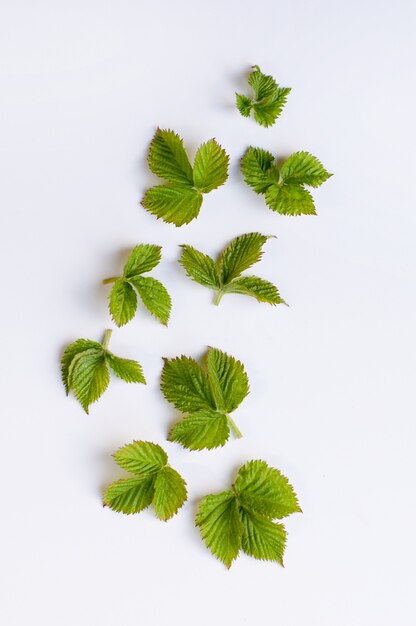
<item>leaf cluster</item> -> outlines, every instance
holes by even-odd
[[[129,383],[141,383],[146,384],[141,365],[133,360],[117,357],[106,348],[112,331],[107,329],[103,344],[82,338],[72,343],[65,349],[61,361],[61,373],[67,396],[71,390],[87,414],[89,413],[89,406],[100,398],[108,386],[110,378],[109,368],[118,377]]]
[[[249,393],[249,383],[247,375],[241,362],[217,349],[209,348],[205,358],[204,369],[191,357],[181,356],[170,360],[165,358],[161,382],[161,389],[166,399],[180,411],[187,414],[184,418],[174,425],[169,434],[169,440],[174,441],[191,450],[211,449],[224,445],[229,438],[231,428],[238,438],[242,436],[230,415]]]
[[[166,222],[181,226],[188,223],[198,216],[203,199],[203,195],[210,192],[225,183],[228,177],[228,169],[229,157],[215,139],[211,139],[199,147],[196,154],[193,168],[183,145],[183,140],[172,130],[157,129],[150,146],[148,157],[149,168],[153,173],[166,181],[164,185],[155,186],[146,191],[142,204],[145,209]]]
[[[241,549],[247,554],[257,559],[273,561],[283,565],[283,557],[286,541],[286,531],[284,525],[273,520],[283,518],[295,512],[301,512],[295,492],[285,476],[278,470],[269,466],[263,460],[253,460],[246,463],[239,469],[235,483],[230,490],[206,496],[201,500],[196,517],[196,524],[208,549],[229,568]]]
[[[223,295],[229,293],[241,294],[251,296],[260,302],[266,302],[273,305],[284,303],[275,285],[268,281],[253,275],[247,276],[241,276],[242,272],[256,263],[262,258],[263,246],[270,237],[255,232],[238,236],[228,245],[215,261],[209,256],[188,245],[182,245],[182,254],[179,261],[186,271],[187,275],[196,282],[217,292],[214,303],[218,305]]]
[[[130,254],[123,268],[123,275],[119,277],[113,277],[103,280],[104,284],[112,282],[114,283],[109,296],[109,309],[112,317],[117,326],[121,327],[130,321],[136,313],[139,295],[143,304],[162,324],[167,325],[171,309],[171,298],[163,284],[152,277],[145,277],[141,275],[150,271],[159,264],[161,257],[161,247],[149,244],[140,244],[135,247]]]
[[[259,125],[266,127],[273,125],[281,113],[291,89],[279,87],[273,77],[262,73],[258,65],[255,65],[248,78],[248,82],[252,89],[254,94],[253,98],[240,94],[236,93],[236,104],[238,109],[242,116],[249,117],[252,111],[254,119]]]
[[[118,465],[132,474],[132,477],[118,480],[113,483],[104,491],[104,504],[113,510],[127,514],[138,513],[152,504],[158,518],[165,521],[174,516],[187,499],[186,483],[177,471],[169,467],[167,453],[158,445],[150,442],[140,441],[134,441],[119,449],[113,456]]]
[[[263,194],[267,204],[271,209],[281,214],[288,215],[316,214],[313,197],[304,185],[317,188],[331,176],[316,157],[304,151],[294,153],[286,160],[280,168],[276,165],[274,157],[271,153],[261,148],[249,147],[241,160],[241,171],[247,184],[258,194]]]

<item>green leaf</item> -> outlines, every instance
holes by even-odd
[[[162,392],[167,400],[173,404],[178,410],[188,412],[203,409],[215,408],[215,404],[212,397],[207,375],[201,368],[195,360],[184,356],[181,356],[170,360],[164,358],[164,365],[162,373],[161,388]]]
[[[66,395],[68,395],[70,390],[68,379],[70,365],[74,357],[78,354],[86,350],[91,349],[102,350],[102,346],[97,342],[92,341],[84,339],[79,339],[67,347],[64,352],[61,359],[61,370],[62,380],[65,387]]]
[[[216,289],[220,288],[220,280],[216,264],[211,257],[200,252],[191,246],[187,245],[181,245],[182,253],[179,262],[184,268],[188,276],[198,283],[209,288]]]
[[[313,187],[318,187],[329,178],[333,175],[328,173],[319,160],[308,152],[301,151],[293,154],[287,159],[281,169],[281,177],[286,184],[304,184]]]
[[[256,123],[266,127],[273,125],[286,103],[287,97],[291,90],[290,88],[283,88],[279,87],[273,77],[262,73],[258,65],[253,66],[254,71],[249,76],[248,81],[254,92],[254,96],[252,99],[236,93],[236,100],[237,108],[243,116],[248,117],[252,109]]]
[[[316,214],[313,198],[309,192],[301,186],[293,184],[286,184],[279,186],[270,186],[266,193],[266,203],[273,210],[285,215],[299,215],[303,214],[312,215]]]
[[[142,201],[143,207],[151,213],[169,223],[173,223],[178,227],[188,223],[198,216],[202,202],[202,193],[191,187],[181,186],[177,184],[170,184],[153,187],[147,191]]]
[[[118,480],[109,486],[104,493],[104,504],[112,509],[112,510],[126,514],[131,514],[140,512],[151,504],[154,492],[155,475],[145,475],[137,477]]]
[[[228,439],[230,432],[227,415],[216,411],[212,409],[202,409],[192,414],[187,416],[173,426],[169,434],[170,441],[179,443],[186,448],[192,450],[213,449],[224,445]]]
[[[263,461],[259,460],[255,460],[247,463],[240,468],[234,487],[236,493],[241,504],[246,510],[267,516],[273,519],[277,518],[280,519],[293,513],[301,511],[295,492],[285,476],[278,470],[270,467]]]
[[[250,98],[246,96],[236,93],[236,105],[241,115],[245,117],[249,117],[252,107],[252,102]]]
[[[244,271],[260,260],[262,256],[262,248],[269,237],[254,232],[242,235],[235,238],[225,249],[219,259],[218,265],[222,283],[226,284],[238,276]]]
[[[193,185],[193,180],[192,169],[186,152],[184,148],[182,139],[172,130],[166,130],[158,129],[155,134],[150,146],[148,158],[149,167],[154,174],[171,182],[185,184]]]
[[[133,360],[118,357],[110,352],[106,352],[106,359],[114,374],[118,377],[129,383],[141,383],[146,384],[146,382],[141,365]]]
[[[171,308],[171,298],[165,287],[157,280],[151,277],[133,276],[128,279],[138,292],[144,305],[149,311],[152,314],[159,319],[162,324],[167,325],[169,319]]]
[[[240,167],[245,181],[256,193],[261,194],[265,193],[269,187],[273,184],[273,179],[271,175],[272,170],[278,178],[278,172],[274,165],[274,156],[269,152],[260,148],[249,147],[241,159]]]
[[[168,460],[166,452],[158,445],[151,442],[143,441],[135,441],[122,447],[113,455],[115,460],[119,466],[134,474],[147,474],[157,472],[163,468],[167,464]]]
[[[127,278],[139,274],[145,273],[150,271],[159,264],[161,257],[161,248],[162,247],[150,244],[138,244],[131,252],[125,264],[123,271],[123,275]]]
[[[233,293],[247,295],[254,297],[258,302],[266,302],[273,305],[282,304],[287,304],[280,296],[277,288],[270,282],[255,276],[242,276],[229,283],[225,288],[227,293]]]
[[[207,193],[215,189],[224,184],[228,177],[228,169],[229,157],[221,146],[213,138],[200,146],[196,154],[195,158],[193,175],[195,187],[202,193]]]
[[[249,392],[249,383],[247,375],[241,362],[221,351],[214,348],[209,348],[206,361],[209,381],[214,398],[218,409],[228,412],[232,412],[238,407]]]
[[[105,357],[102,349],[92,348],[77,354],[72,360],[69,368],[68,379],[69,388],[73,391],[74,395],[81,404],[88,415],[90,405],[98,399],[106,389],[109,383],[109,373],[105,361]]]
[[[166,521],[176,514],[178,510],[182,507],[187,498],[186,484],[182,477],[171,467],[168,466],[163,468],[158,473],[154,485],[154,489],[153,504],[157,517],[162,520]]]
[[[109,309],[112,317],[117,326],[121,327],[130,321],[134,317],[137,307],[137,297],[135,291],[125,278],[121,277],[115,281],[109,296]]]
[[[232,491],[225,491],[215,495],[208,495],[201,500],[196,517],[196,525],[200,530],[202,538],[210,551],[229,568],[234,560],[237,556],[241,546],[243,531],[243,526],[235,497]]]
[[[275,561],[283,566],[283,556],[286,543],[286,531],[283,525],[279,523],[273,522],[257,514],[241,509],[241,517],[244,529],[242,539],[242,548],[245,553],[257,559],[271,561]]]

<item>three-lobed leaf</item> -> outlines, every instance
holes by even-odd
[[[245,234],[237,237],[227,246],[216,261],[207,255],[187,245],[182,245],[182,252],[179,262],[184,268],[188,276],[196,282],[215,291],[217,295],[214,301],[217,305],[225,293],[234,293],[252,296],[260,302],[266,302],[273,305],[285,303],[275,286],[270,282],[255,276],[241,276],[241,273],[259,261],[262,257],[264,244],[270,237],[255,232]]]
[[[286,541],[286,531],[283,524],[273,521],[276,517],[280,519],[300,510],[293,488],[286,479],[277,469],[269,467],[264,461],[257,460],[248,462],[239,469],[236,480],[231,490],[205,496],[200,502],[195,522],[208,549],[229,568],[241,549],[247,554],[257,559],[273,561],[283,566],[283,557]]]
[[[264,194],[267,205],[273,210],[284,215],[312,215],[316,214],[313,198],[305,186],[318,187],[331,176],[316,157],[304,151],[294,153],[287,159],[279,169],[275,162],[272,154],[260,148],[249,147],[243,156],[240,165],[245,182],[258,194]]]
[[[137,295],[139,295],[142,302],[149,312],[157,318],[162,324],[167,325],[170,315],[172,303],[170,296],[163,284],[151,277],[141,275],[150,271],[159,264],[161,256],[161,247],[149,244],[140,244],[132,250],[123,268],[123,276],[116,278],[105,279],[103,283],[114,282],[109,297],[109,309],[114,322],[119,326],[123,326],[133,318],[136,312],[138,302]]]
[[[241,434],[229,414],[237,408],[249,392],[249,384],[247,375],[241,362],[215,348],[208,348],[204,369],[193,359],[183,356],[172,359],[165,359],[161,381],[161,390],[167,400],[180,411],[188,414],[173,426],[169,434],[169,440],[177,442],[191,450],[211,449],[224,445],[230,436],[230,427],[239,438]]]
[[[164,450],[158,445],[151,442],[141,441],[134,441],[119,449],[114,455],[115,462],[135,476],[124,479],[117,480],[106,489],[103,498],[104,504],[115,511],[127,514],[138,513],[152,504],[159,519],[166,521],[176,514],[187,499],[186,483],[176,470],[168,466],[168,458]]]
[[[163,185],[157,185],[147,190],[142,200],[143,207],[158,218],[168,223],[172,223],[179,227],[190,222],[198,216],[203,199],[203,194],[208,193],[222,185],[228,179],[228,171],[229,157],[221,146],[213,139],[202,144],[197,151],[193,169],[190,163],[181,138],[171,130],[158,129],[150,145],[148,160],[149,166],[152,172],[167,182]]]
[[[61,361],[61,369],[62,379],[67,395],[71,390],[87,414],[90,405],[99,399],[108,386],[110,379],[109,366],[115,375],[127,382],[141,383],[146,384],[141,365],[135,361],[118,357],[111,353],[107,348],[111,332],[107,330],[103,344],[85,339],[80,339],[72,343],[65,349]]]
[[[262,73],[259,66],[255,65],[248,78],[248,82],[252,89],[254,94],[252,98],[241,94],[236,94],[236,104],[238,109],[242,116],[249,117],[252,110],[256,122],[265,127],[273,125],[281,113],[291,89],[279,87],[273,77]]]

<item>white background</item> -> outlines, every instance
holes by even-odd
[[[416,614],[411,597],[415,587],[415,263],[414,118],[415,4],[410,0],[291,1],[127,1],[77,0],[70,2],[2,0],[0,17],[1,79],[1,383],[1,621],[8,626],[134,626],[279,623],[283,626],[414,626]],[[128,385],[115,379],[88,417],[72,397],[66,399],[58,370],[63,347],[80,336],[100,341],[105,327],[111,327],[103,278],[120,272],[128,250],[139,242],[163,244],[163,262],[153,274],[165,283],[174,299],[171,323],[167,330],[142,310],[128,326],[113,332],[111,346],[117,355],[137,358],[144,366],[148,386]],[[206,550],[192,521],[199,497],[227,488],[241,462],[260,457],[282,470],[295,485],[304,513],[287,519],[289,536],[284,569],[242,555],[229,571]],[[243,360],[249,373],[251,392],[234,416],[245,437],[213,452],[190,453],[164,440],[176,413],[158,391],[162,356],[201,355],[212,344]],[[147,146],[158,124],[180,132],[191,155],[202,141],[215,136],[231,155],[230,182],[205,198],[199,219],[179,229],[156,220],[139,205],[144,190],[155,181],[145,165]],[[101,508],[101,489],[121,475],[110,454],[136,437],[164,444],[173,466],[186,478],[191,498],[178,516],[165,525],[150,510],[130,518]],[[237,234],[255,230],[274,235],[254,272],[275,282],[291,308],[264,306],[241,296],[228,296],[215,308],[209,291],[187,279],[177,262],[180,243],[188,243],[214,255]],[[276,215],[243,183],[237,162],[248,145],[259,145],[283,157],[299,149],[312,151],[335,176],[314,193],[319,216],[295,218]],[[249,66],[255,63],[293,90],[280,120],[269,130],[241,117],[234,107],[234,92],[244,90]]]

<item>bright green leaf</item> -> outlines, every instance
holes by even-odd
[[[126,514],[132,514],[140,512],[151,504],[154,492],[154,487],[155,475],[144,475],[137,477],[118,480],[109,486],[104,493],[104,504],[112,509],[112,510]]]
[[[242,548],[245,553],[257,559],[271,561],[275,561],[283,566],[283,556],[286,543],[286,531],[283,525],[272,521],[258,514],[241,509],[241,517],[244,529],[242,539]]]
[[[262,248],[268,237],[255,232],[241,235],[235,238],[225,249],[221,255],[218,264],[220,276],[223,284],[228,283],[261,259],[263,253]]]
[[[191,187],[181,186],[173,183],[164,185],[152,187],[146,192],[142,202],[143,207],[157,217],[162,219],[166,222],[175,224],[178,227],[188,223],[198,216],[202,202],[202,193]]]
[[[151,442],[143,441],[135,441],[122,447],[113,455],[115,460],[119,466],[134,474],[147,474],[157,472],[163,468],[167,464],[168,458],[166,452],[158,445]]]
[[[158,129],[155,134],[150,146],[148,157],[149,166],[152,172],[158,176],[172,182],[176,183],[193,185],[193,180],[192,169],[186,152],[184,148],[182,139],[172,130],[166,130]]]
[[[328,173],[319,160],[309,153],[304,151],[294,153],[286,160],[281,169],[281,177],[286,184],[304,184],[313,187],[318,187],[332,175]]]
[[[116,376],[129,383],[141,383],[146,384],[146,382],[141,365],[133,360],[118,357],[110,352],[106,352],[106,359],[108,364]]]
[[[247,295],[254,297],[258,302],[266,302],[273,305],[282,304],[287,304],[280,296],[277,288],[270,282],[255,276],[243,276],[234,280],[227,285],[225,289],[227,293],[231,293]]]
[[[89,406],[99,398],[105,391],[109,383],[109,373],[105,361],[103,350],[93,348],[84,351],[74,356],[69,367],[68,382],[69,388],[73,391],[74,395],[88,414]]]
[[[201,368],[195,360],[184,356],[181,356],[170,360],[165,358],[162,374],[161,385],[161,389],[166,399],[174,405],[178,410],[188,412],[203,409],[215,408],[215,404],[212,397],[207,375]]]
[[[236,493],[242,506],[248,510],[274,519],[276,518],[280,519],[293,513],[301,511],[295,492],[285,476],[279,470],[269,467],[264,461],[258,460],[254,460],[247,463],[240,468],[234,487]]]
[[[185,417],[180,421],[174,425],[169,434],[169,440],[179,443],[186,448],[192,450],[213,449],[224,445],[229,437],[230,431],[227,416],[223,413],[218,412],[212,409],[202,409],[194,413]]]
[[[154,494],[152,502],[157,516],[160,519],[166,521],[176,514],[179,509],[183,505],[187,498],[186,483],[177,471],[167,465],[158,472],[154,485]]]
[[[266,203],[273,210],[285,215],[291,215],[295,216],[304,214],[309,215],[315,215],[316,213],[313,199],[309,191],[298,185],[292,184],[286,184],[279,186],[270,186],[266,193]]]
[[[254,92],[254,96],[252,99],[240,94],[236,94],[236,101],[237,107],[243,116],[248,117],[252,109],[256,123],[266,127],[273,125],[280,114],[283,108],[286,103],[287,97],[291,90],[290,88],[283,88],[279,87],[273,77],[262,73],[259,66],[255,65],[249,76],[248,81]]]
[[[250,98],[246,96],[236,93],[236,104],[239,111],[241,115],[245,117],[249,117],[252,107],[252,102]]]
[[[102,350],[102,346],[97,342],[92,341],[84,339],[79,339],[67,347],[64,352],[61,359],[61,370],[62,380],[64,384],[66,393],[68,395],[70,390],[69,381],[68,383],[69,368],[74,357],[78,354],[86,350],[91,349]]]
[[[137,307],[137,297],[135,291],[125,278],[121,277],[115,281],[111,290],[109,298],[109,307],[111,315],[116,325],[120,327],[126,324],[134,317]]]
[[[249,186],[253,188],[256,193],[261,194],[265,193],[269,187],[273,184],[273,178],[270,172],[274,172],[274,178],[278,177],[278,172],[274,165],[274,156],[269,152],[260,148],[249,147],[241,159],[241,171],[245,181]]]
[[[161,257],[161,248],[162,247],[150,244],[139,244],[132,250],[124,266],[123,275],[127,278],[150,271],[159,264]]]
[[[194,248],[188,245],[182,245],[182,254],[179,262],[184,268],[188,276],[201,285],[214,289],[218,289],[220,286],[220,279],[219,277],[216,263],[207,255],[200,252]]]
[[[228,168],[229,158],[224,149],[213,139],[201,145],[198,150],[195,157],[193,177],[195,186],[201,193],[207,193],[215,189],[224,184],[228,177]]]
[[[201,500],[196,517],[196,525],[200,530],[202,538],[210,551],[229,568],[234,560],[237,556],[241,546],[243,531],[243,526],[235,497],[232,491],[225,491],[215,495],[208,495]]]
[[[171,298],[165,287],[157,280],[151,277],[133,276],[129,279],[139,294],[144,305],[149,311],[152,314],[160,320],[162,324],[167,325],[169,319],[171,308]]]
[[[225,353],[215,348],[209,348],[206,360],[209,381],[216,404],[219,409],[227,412],[231,412],[235,410],[249,393],[249,385],[248,378],[242,363]]]

